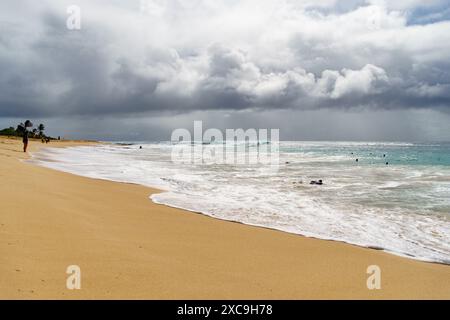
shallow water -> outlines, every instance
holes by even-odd
[[[41,165],[85,176],[157,187],[168,191],[151,197],[154,202],[203,213],[218,218],[277,229],[313,237],[343,241],[363,246],[378,247],[397,254],[423,260],[450,263],[450,144],[374,143],[334,142],[279,142],[279,166],[270,166],[266,164],[194,163],[173,162],[171,157],[174,146],[169,143],[159,142],[124,145],[108,145],[77,147],[62,149],[47,149],[35,155],[32,161]],[[310,180],[323,179],[324,185],[309,185]],[[209,148],[224,148],[219,143]],[[246,151],[254,152],[251,145]]]

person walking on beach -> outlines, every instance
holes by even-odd
[[[28,142],[29,142],[29,138],[28,136],[29,132],[27,128],[32,127],[33,125],[30,120],[27,120],[23,126],[21,125],[18,126],[22,127],[23,135],[23,151],[26,152],[27,152]]]
[[[26,152],[27,152],[28,142],[28,131],[25,127],[25,129],[23,133],[23,151]]]

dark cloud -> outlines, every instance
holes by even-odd
[[[427,23],[422,26],[411,25],[408,20],[413,11],[418,22],[421,10],[398,4],[397,8],[370,5],[369,1],[323,2],[318,7],[307,1],[303,7],[288,1],[278,5],[268,0],[253,11],[248,11],[248,0],[243,5],[218,1],[215,7],[191,8],[174,1],[160,2],[147,17],[138,11],[138,1],[126,5],[115,3],[81,1],[83,24],[81,31],[71,31],[64,27],[67,16],[64,4],[49,0],[40,5],[28,0],[26,7],[8,7],[0,17],[0,117],[8,118],[25,117],[137,117],[219,110],[226,111],[319,110],[392,110],[431,109],[448,112],[450,105],[450,45],[447,41],[450,23],[441,18],[438,23],[423,16]],[[426,17],[435,11],[427,9]],[[436,2],[441,10],[444,3]],[[248,16],[248,20],[237,19]]]

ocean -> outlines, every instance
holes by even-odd
[[[263,163],[222,163],[211,161],[173,161],[173,151],[176,146],[169,142],[114,143],[95,146],[72,147],[63,149],[47,148],[33,155],[31,162],[47,167],[88,177],[139,184],[159,188],[165,192],[152,195],[151,201],[196,212],[221,219],[270,228],[316,238],[340,241],[366,247],[377,248],[399,255],[422,260],[450,264],[450,144],[440,143],[341,142],[296,142],[284,141],[279,143],[277,150],[278,165]],[[223,151],[224,145],[218,142],[207,148]],[[255,153],[259,145],[253,144],[245,149],[247,153]],[[310,185],[311,180],[323,180],[323,185]]]

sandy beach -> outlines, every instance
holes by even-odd
[[[0,299],[381,299],[450,299],[450,266],[417,261],[374,250],[338,242],[313,239],[277,231],[218,220],[201,215],[152,203],[148,195],[160,191],[142,186],[90,179],[48,169],[20,161],[30,157],[21,151],[21,141],[2,137],[0,143]],[[67,290],[66,285],[66,267],[77,264],[81,269],[81,290]],[[369,275],[365,272],[370,264],[381,267],[381,290],[368,290],[366,282]],[[87,144],[91,142],[51,142],[50,147],[63,147]],[[40,142],[30,141],[31,153],[43,146]]]

